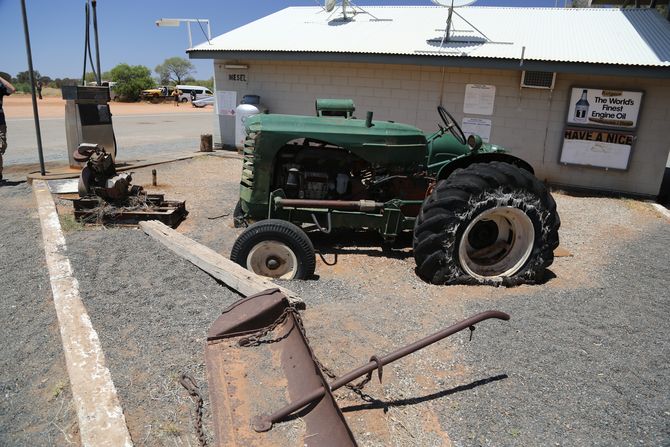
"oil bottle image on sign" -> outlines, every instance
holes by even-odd
[[[577,101],[575,108],[574,121],[577,122],[584,122],[584,123],[588,122],[588,116],[587,118],[589,107],[589,103],[587,99],[587,90],[585,89],[582,93],[580,100]]]

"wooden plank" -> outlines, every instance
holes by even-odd
[[[108,213],[101,216],[102,223],[115,225],[119,223],[138,223],[139,221],[154,220],[159,220],[168,225],[175,226],[188,214],[186,210],[184,201],[165,201],[159,206],[155,204],[148,210],[143,209],[129,210],[119,207],[117,212]],[[98,220],[98,211],[88,204],[89,199],[74,200],[74,212],[75,218],[81,221],[89,221],[93,219]],[[96,200],[94,205],[98,206],[100,203]]]
[[[268,289],[279,288],[288,298],[290,302],[300,308],[304,308],[304,302],[295,292],[277,285],[271,281],[252,272],[242,267],[209,248],[179,233],[160,222],[154,220],[140,222],[140,226],[144,232],[155,239],[180,256],[186,259],[215,278],[221,281],[244,296],[250,296]]]

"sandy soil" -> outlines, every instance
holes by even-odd
[[[117,116],[171,113],[211,113],[211,107],[198,108],[192,107],[190,103],[181,104],[178,108],[174,103],[153,104],[146,102],[127,103],[115,102],[111,102],[110,106],[112,113]],[[15,94],[4,98],[3,108],[7,119],[32,118],[33,114],[31,96],[26,94]],[[65,101],[59,97],[45,97],[41,100],[38,100],[38,111],[40,118],[60,118],[64,117]]]

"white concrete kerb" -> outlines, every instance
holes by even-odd
[[[78,419],[81,442],[83,446],[92,446],[129,447],[133,445],[111,375],[107,367],[97,332],[93,327],[80,296],[78,282],[74,277],[66,251],[66,245],[53,199],[45,181],[35,180],[33,184],[42,230],[46,260],[63,346],[66,364]]]
[[[670,220],[670,210],[669,210],[665,207],[664,206],[657,203],[651,203],[654,208],[667,219]]]

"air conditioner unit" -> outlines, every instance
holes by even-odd
[[[523,71],[522,74],[520,87],[525,88],[548,89],[553,90],[555,82],[556,76],[556,72],[536,71]]]

